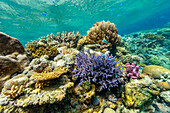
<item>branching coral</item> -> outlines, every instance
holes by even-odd
[[[2,91],[3,95],[8,98],[14,98],[18,96],[22,93],[23,93],[24,88],[26,87],[28,82],[29,82],[29,78],[28,77],[21,74],[19,75],[18,75],[9,80],[5,82],[4,87]]]
[[[95,54],[92,54],[88,51],[89,56],[82,51],[76,56],[76,62],[77,60],[76,66],[74,72],[75,70],[75,78],[79,84],[79,85],[83,85],[81,84],[86,81],[90,81],[90,82],[95,84],[99,89],[99,91],[106,89],[109,90],[114,87],[119,85],[118,84],[121,82],[121,78],[120,78],[123,74],[123,66],[117,64],[121,63],[119,61],[115,61],[115,58],[111,55],[110,57],[109,54],[99,56],[95,56]]]
[[[80,39],[78,43],[78,50],[84,43],[89,44],[100,44],[100,49],[106,49],[106,48],[110,50],[115,46],[119,44],[120,44],[120,38],[117,33],[118,33],[118,31],[114,24],[115,23],[110,23],[110,21],[104,22],[106,21],[101,21],[103,22],[96,22],[96,24],[94,24],[92,28],[91,27],[89,31],[87,31],[87,36],[83,37],[83,39]]]
[[[68,33],[66,32],[64,33],[63,31],[62,35],[60,32],[58,32],[56,37],[54,38],[56,42],[57,41],[59,44],[59,46],[66,46],[70,48],[74,48],[72,47],[76,48],[77,47],[77,43],[80,38],[82,38],[82,36],[79,36],[79,32],[76,32],[76,34],[73,32],[75,31],[71,32]],[[48,38],[50,36],[47,36],[47,40]]]
[[[64,46],[68,46],[66,47],[73,48],[73,47],[76,48],[77,46],[77,44],[78,40],[82,38],[82,36],[80,36],[79,32],[74,33],[74,31],[72,32],[68,32],[70,33],[64,32],[60,33],[59,31],[57,34],[57,36],[53,36],[55,35],[51,33],[49,36],[48,34],[46,39],[46,37],[42,37],[37,40],[32,41],[27,43],[26,46],[26,48],[27,46],[29,50],[34,50],[34,48],[40,47],[55,46],[59,47]]]
[[[139,66],[135,66],[135,62],[134,64],[133,62],[131,66],[129,63],[124,64],[126,65],[126,71],[125,72],[127,73],[127,77],[134,78],[138,78],[140,73],[138,72],[139,70]]]
[[[48,55],[50,57],[55,57],[58,53],[58,51],[56,47],[52,46],[46,46],[48,47],[43,48],[45,47],[39,47],[39,48],[34,51],[36,52],[32,51],[31,51],[33,56],[36,57],[41,57],[43,55]]]
[[[17,86],[13,85],[11,88],[11,90],[3,90],[2,94],[3,92],[4,96],[5,94],[7,98],[14,98],[21,94],[23,91],[23,85],[19,86]]]

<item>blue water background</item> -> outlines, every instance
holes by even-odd
[[[97,21],[108,20],[115,24],[119,31],[120,35],[138,31],[143,30],[149,29],[158,28],[165,24],[165,23],[170,22],[170,0],[0,0],[0,32],[4,32],[12,36],[17,38],[25,45],[27,41],[34,40],[42,36],[46,36],[47,34],[54,33],[55,36],[57,32],[67,31],[70,32],[75,31],[79,31],[81,35],[86,35],[86,33]]]

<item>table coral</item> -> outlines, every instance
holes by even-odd
[[[120,38],[117,33],[118,33],[118,31],[114,24],[115,23],[110,23],[110,21],[104,22],[106,21],[102,21],[100,22],[95,22],[97,23],[92,25],[94,26],[88,31],[87,30],[87,35],[80,40],[79,41],[77,45],[79,45],[76,47],[80,48],[84,43],[89,44],[100,44],[100,49],[106,49],[106,48],[110,50],[114,48],[112,47],[120,44]]]
[[[67,68],[65,67],[60,67],[56,69],[52,72],[46,73],[38,73],[36,72],[32,74],[32,77],[33,79],[41,81],[46,80],[54,79],[59,77],[63,74],[67,72]]]

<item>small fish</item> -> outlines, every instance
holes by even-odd
[[[108,44],[109,42],[106,40],[102,40],[103,42]]]

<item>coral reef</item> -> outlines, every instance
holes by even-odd
[[[168,29],[170,28],[161,28],[163,29],[158,29],[150,30],[149,33],[146,31],[145,31],[134,33],[127,35],[121,36],[121,43],[120,47],[125,47],[125,50],[129,52],[129,56],[133,55],[137,55],[139,57],[143,59],[139,61],[141,62],[140,63],[148,65],[157,65],[162,66],[166,68],[170,69],[170,60],[168,55],[169,47],[170,47],[169,44],[170,41],[168,36],[163,35],[163,33],[167,34],[169,33]],[[129,58],[127,57],[123,55],[124,56],[119,56],[123,58],[121,58],[117,57],[122,60],[123,64],[124,59],[125,59]],[[120,53],[118,49],[118,54]],[[131,63],[133,62],[128,62]],[[138,65],[140,65],[139,63]]]
[[[61,33],[59,32],[58,31],[57,36],[53,36],[55,35],[51,33],[49,36],[48,34],[46,39],[46,37],[42,37],[37,40],[32,41],[27,43],[26,46],[27,48],[28,46],[29,50],[36,51],[34,50],[38,47],[41,47],[54,46],[61,47],[66,46],[70,48],[74,48],[72,47],[76,48],[77,46],[77,44],[78,40],[82,38],[83,37],[78,35],[80,35],[79,32],[74,33],[74,31],[72,32],[68,32],[70,33],[65,32]]]
[[[165,40],[165,37],[158,35],[153,34],[155,33],[147,33],[142,37],[144,38],[152,40],[156,40],[161,42]]]
[[[113,23],[103,21],[101,22],[96,22],[90,30],[88,31],[86,37],[79,36],[79,33],[69,32],[57,33],[57,37],[52,34],[46,37],[42,37],[36,40],[27,43],[27,54],[22,54],[18,51],[13,51],[10,45],[9,50],[0,47],[1,56],[0,57],[0,86],[2,90],[0,94],[0,112],[5,113],[9,112],[24,113],[32,113],[36,112],[47,113],[53,113],[57,112],[62,113],[101,113],[114,112],[118,113],[145,112],[149,113],[158,112],[168,112],[170,99],[169,97],[170,91],[170,79],[168,67],[170,63],[169,56],[169,28],[165,28],[152,30],[129,34],[130,35],[118,36],[118,31]],[[1,36],[0,32],[0,42],[9,38],[9,43],[12,39],[15,43],[16,40],[5,35]],[[19,43],[18,47],[22,48]],[[113,55],[118,55],[115,57],[111,56]],[[120,41],[120,36],[121,38],[121,44]]]
[[[77,60],[76,66],[74,72],[75,70],[75,78],[79,85],[82,85],[83,82],[88,81],[92,82],[92,83],[96,84],[96,87],[99,87],[99,90],[103,90],[105,89],[109,90],[114,87],[119,85],[118,84],[121,82],[121,78],[120,78],[123,74],[123,67],[118,65],[121,62],[119,61],[115,61],[115,59],[113,56],[109,56],[109,54],[99,56],[95,56],[95,54],[92,54],[88,51],[89,56],[82,51],[76,56],[76,62]]]
[[[140,64],[141,61],[143,61],[143,59],[137,55],[133,55],[127,54],[128,55],[123,55],[119,57],[118,57],[122,63],[126,64],[127,63],[134,63],[135,61],[136,64]]]
[[[139,66],[135,66],[135,63],[132,63],[131,65],[128,63],[124,64],[126,65],[126,71],[125,71],[127,75],[127,77],[129,77],[133,79],[134,79],[138,78],[140,73],[138,72],[139,70]]]
[[[96,22],[96,24],[94,24],[92,28],[91,27],[89,31],[87,31],[87,35],[81,39],[79,40],[77,45],[78,49],[84,44],[100,44],[100,48],[101,50],[106,49],[112,50],[114,47],[115,46],[120,44],[120,38],[117,33],[118,33],[118,31],[114,24],[115,23],[110,23],[110,21],[104,22],[106,21],[102,21],[100,22]]]
[[[34,51],[34,49],[28,46],[28,50],[32,52],[32,54],[36,59],[36,57],[40,57],[44,55],[47,55],[51,58],[55,57],[58,53],[58,52],[57,48],[53,46],[41,47],[40,47]],[[32,45],[31,44],[31,46],[32,46]]]
[[[129,83],[125,85],[125,90],[122,95],[122,98],[124,103],[127,107],[131,107],[142,108],[140,107],[145,106],[153,101],[154,97],[152,93],[154,91],[160,92],[159,91],[152,89],[146,86],[149,86],[153,84],[152,78],[151,80],[148,76],[145,76],[145,78],[140,80],[135,79]]]
[[[31,77],[36,80],[40,81],[53,79],[57,78],[63,74],[67,72],[67,68],[65,67],[58,67],[60,68],[56,68],[53,72],[45,73],[36,73],[36,72],[32,74],[32,76]]]

